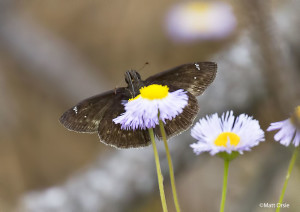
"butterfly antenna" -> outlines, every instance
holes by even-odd
[[[142,67],[138,69],[139,70],[137,71],[142,73],[144,71],[142,71],[147,65],[151,65],[150,64],[149,62],[145,62]]]

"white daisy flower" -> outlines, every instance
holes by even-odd
[[[216,113],[212,115],[202,119],[192,128],[191,133],[192,137],[198,140],[198,142],[190,145],[193,149],[196,154],[200,154],[204,152],[208,152],[212,155],[223,152],[229,153],[236,152],[243,154],[243,151],[250,151],[252,147],[257,146],[259,142],[264,141],[264,131],[260,127],[259,122],[251,117],[245,114],[241,114],[235,119],[231,110],[227,112],[222,114],[220,119]]]
[[[182,42],[191,42],[199,40],[207,40],[220,39],[224,38],[228,36],[232,33],[236,26],[236,19],[233,13],[230,5],[224,2],[205,2],[194,1],[190,2],[185,2],[177,4],[171,8],[167,15],[166,20],[166,25],[167,31],[171,39],[175,41]]]
[[[268,127],[267,131],[279,130],[275,135],[274,137],[275,141],[276,141],[285,146],[289,146],[291,142],[295,147],[299,146],[300,140],[300,106],[297,106],[292,116],[289,118],[285,120],[273,123]]]
[[[178,115],[183,112],[184,107],[188,105],[188,96],[184,90],[180,89],[173,92],[169,92],[169,87],[155,84],[153,84],[146,87],[140,88],[140,95],[136,96],[134,99],[130,99],[125,105],[125,113],[112,120],[117,124],[121,124],[121,129],[134,129],[132,130],[138,129],[155,128],[155,126],[159,124],[159,120],[161,120],[165,123],[166,120],[170,120]]]

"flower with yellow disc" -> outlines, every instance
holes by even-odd
[[[200,154],[204,152],[208,152],[212,155],[217,154],[224,159],[224,167],[223,182],[222,195],[220,207],[220,212],[225,212],[225,207],[226,198],[228,175],[229,165],[230,161],[236,157],[240,154],[243,154],[243,151],[250,151],[252,147],[257,146],[260,142],[265,140],[264,137],[264,131],[260,127],[259,122],[246,114],[242,114],[235,118],[232,111],[228,111],[219,118],[217,114],[212,115],[202,119],[194,126],[191,132],[192,137],[198,140],[198,142],[190,145],[196,154]]]
[[[163,177],[160,170],[159,159],[156,147],[153,130],[158,125],[160,125],[160,129],[165,146],[167,158],[169,166],[170,178],[173,196],[175,207],[177,212],[180,212],[180,208],[176,191],[175,180],[171,158],[166,138],[166,133],[163,124],[165,124],[167,120],[171,120],[183,112],[183,110],[188,104],[189,98],[187,92],[182,89],[179,89],[169,93],[169,87],[165,85],[152,84],[148,86],[143,87],[139,90],[140,94],[133,98],[128,100],[124,105],[126,111],[112,121],[116,124],[121,124],[121,129],[126,130],[136,130],[141,129],[143,130],[148,129],[152,144],[156,163],[159,187],[163,211],[167,212],[167,207],[163,185]]]
[[[245,151],[250,151],[251,148],[258,145],[260,141],[264,141],[264,133],[261,129],[258,121],[249,116],[245,114],[242,114],[235,118],[232,111],[221,114],[222,115],[220,119],[216,113],[212,115],[202,119],[194,126],[191,132],[192,137],[198,140],[198,142],[190,145],[196,154],[200,154],[204,152],[208,152],[212,155],[223,152],[230,154],[235,151],[241,154]]]
[[[237,22],[236,18],[232,10],[232,8],[229,4],[225,2],[199,1],[182,1],[182,2],[175,4],[171,7],[167,13],[166,18],[166,30],[169,36],[173,41],[178,42],[193,42],[201,40],[214,40],[223,39],[229,36],[233,33],[236,28]]]
[[[166,120],[171,120],[181,113],[182,113],[184,108],[188,103],[188,96],[184,90],[180,89],[173,92],[169,92],[169,88],[166,86],[155,84],[147,86],[140,89],[140,94],[133,99],[129,99],[127,103],[124,104],[125,108],[125,112],[113,120],[115,124],[121,124],[121,128],[126,130],[131,129],[135,130],[138,129],[144,129],[155,128],[155,126],[159,124],[159,120],[165,123]]]

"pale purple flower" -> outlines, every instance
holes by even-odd
[[[285,146],[289,146],[291,142],[295,147],[299,146],[300,140],[300,130],[296,123],[300,124],[300,106],[296,107],[295,112],[291,117],[285,120],[273,123],[268,127],[267,131],[279,130],[275,135],[274,137],[275,141],[276,141]]]
[[[176,42],[191,42],[199,40],[209,40],[222,39],[227,37],[233,32],[236,27],[236,19],[233,13],[230,5],[224,2],[202,2],[196,1],[192,2],[184,2],[174,5],[168,12],[166,18],[166,29],[168,34],[170,38]]]
[[[130,129],[136,130],[137,129],[155,128],[155,126],[159,124],[159,120],[161,120],[165,123],[166,120],[170,120],[174,118],[178,115],[183,112],[184,107],[188,105],[188,96],[184,90],[180,89],[173,92],[169,92],[165,98],[159,99],[155,99],[151,100],[143,97],[141,95],[134,99],[129,101],[124,104],[125,108],[125,113],[112,120],[117,124],[121,124],[121,129],[129,130]]]

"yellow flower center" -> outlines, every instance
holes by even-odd
[[[219,135],[215,140],[214,143],[216,146],[222,146],[227,147],[228,140],[230,141],[230,145],[232,145],[237,146],[240,141],[240,137],[236,134],[231,132],[224,132],[220,134]]]
[[[188,4],[187,7],[189,10],[201,13],[206,12],[210,7],[210,5],[206,3],[202,2],[192,2]]]
[[[295,115],[299,121],[300,119],[300,106],[297,106],[295,109]]]
[[[295,109],[294,113],[292,115],[289,120],[290,120],[291,123],[298,129],[300,129],[300,106],[297,106]]]
[[[201,2],[192,2],[188,4],[187,4],[185,13],[188,20],[185,21],[188,23],[186,23],[189,28],[195,30],[195,32],[201,32],[210,30],[211,26],[210,25],[210,21],[207,20],[210,19],[210,15],[209,14],[211,11],[211,5],[207,3]]]
[[[166,86],[164,86],[156,84],[153,84],[148,86],[140,88],[140,95],[137,96],[133,99],[135,99],[141,96],[143,98],[151,100],[157,99],[161,99],[165,98],[168,94],[169,88]]]

